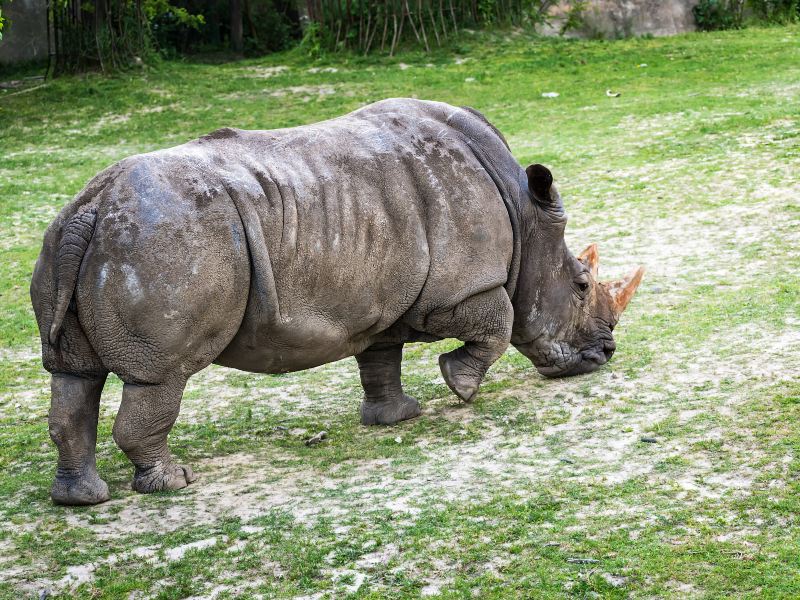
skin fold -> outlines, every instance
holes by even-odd
[[[591,372],[607,361],[615,349],[611,331],[642,277],[642,268],[620,282],[598,283],[596,246],[575,258],[563,243],[566,216],[549,170],[539,164],[523,169],[513,157],[502,135],[478,111],[418,100],[394,99],[372,104],[343,117],[308,126],[270,131],[222,129],[183,145],[125,159],[95,176],[48,228],[31,283],[31,296],[41,334],[43,365],[52,375],[51,436],[60,454],[51,496],[59,504],[94,504],[110,497],[94,466],[99,397],[107,374],[114,371],[124,382],[122,402],[113,428],[114,439],[135,465],[133,488],[141,492],[178,489],[195,480],[191,468],[175,463],[166,445],[188,377],[212,363],[252,372],[275,373],[301,370],[355,355],[365,393],[360,415],[363,425],[391,424],[420,415],[417,401],[403,393],[400,373],[403,343],[455,338],[465,343],[439,359],[444,381],[463,401],[473,400],[488,369],[512,342],[547,377]]]

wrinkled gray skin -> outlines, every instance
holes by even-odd
[[[221,130],[178,147],[127,158],[98,174],[48,228],[33,277],[31,295],[41,335],[44,367],[52,374],[51,436],[60,454],[51,496],[59,504],[92,504],[109,499],[108,487],[95,470],[95,447],[99,399],[108,371],[124,380],[122,402],[112,431],[115,441],[135,465],[133,488],[140,492],[179,489],[195,479],[190,468],[173,462],[166,438],[175,421],[186,380],[211,362],[248,371],[278,373],[305,369],[355,355],[366,395],[360,412],[363,424],[391,424],[420,414],[418,402],[403,393],[399,376],[403,342],[459,338],[465,345],[439,357],[444,380],[464,401],[474,398],[484,374],[511,342],[547,376],[587,373],[607,361],[614,349],[611,332],[617,318],[609,291],[595,282],[586,261],[577,260],[564,245],[565,214],[548,170],[538,165],[522,170],[501,136],[478,112],[433,102],[396,99],[377,103],[340,118],[313,125],[274,131]]]

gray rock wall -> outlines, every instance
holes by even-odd
[[[696,30],[692,9],[699,0],[589,0],[583,16],[583,26],[569,34],[584,37],[598,37],[615,38],[646,35],[665,36]],[[552,23],[544,33],[554,34],[558,32],[567,14],[574,2],[562,1],[552,9],[550,15],[554,18]]]
[[[14,0],[3,3],[3,15],[7,19],[3,32],[3,38],[0,42],[0,64],[7,64],[47,58],[47,29],[46,4],[45,0]]]

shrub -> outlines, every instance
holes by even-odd
[[[750,4],[757,16],[769,23],[784,23],[797,21],[800,17],[800,0],[750,0]]]
[[[740,28],[742,24],[742,19],[744,4],[744,0],[701,0],[693,9],[693,13],[698,29],[706,31],[731,29]]]

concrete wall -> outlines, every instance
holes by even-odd
[[[666,36],[695,30],[696,26],[692,10],[699,0],[589,0],[583,16],[583,26],[568,34],[574,36],[615,38],[646,35]],[[545,33],[557,33],[572,2],[563,0],[549,12],[554,21]]]
[[[3,38],[0,42],[0,64],[6,64],[36,60],[43,60],[47,58],[47,53],[46,4],[45,0],[14,0],[3,2],[3,15],[7,20],[4,26]]]

